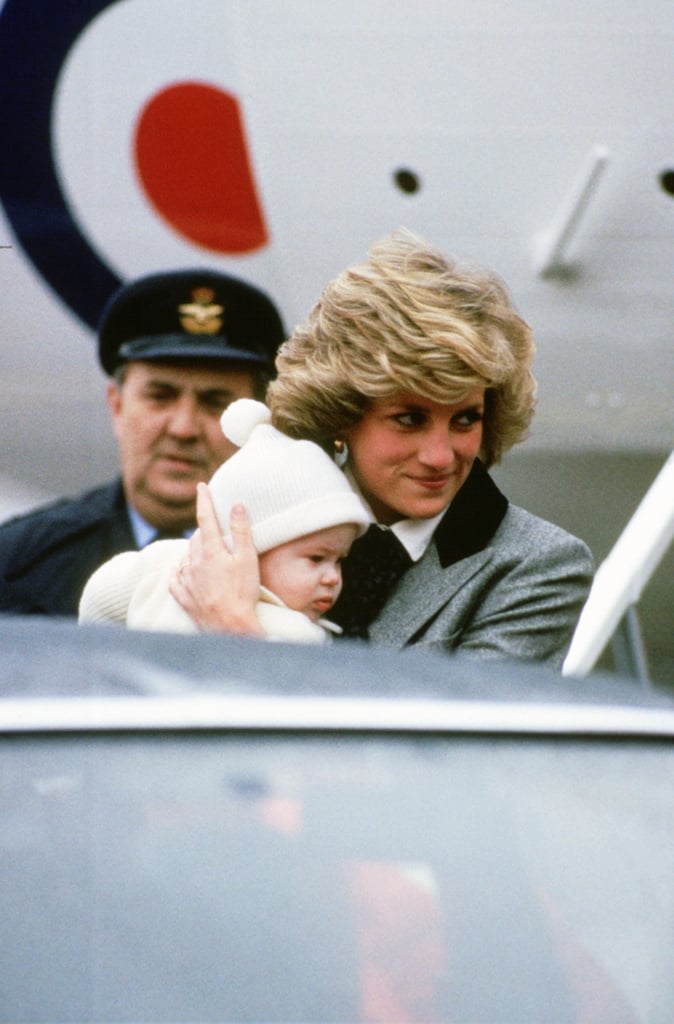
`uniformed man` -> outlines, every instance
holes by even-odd
[[[84,583],[97,567],[118,552],[140,547],[159,537],[187,535],[194,529],[196,483],[207,480],[234,449],[221,432],[219,421],[222,411],[232,400],[243,397],[263,398],[273,367],[277,348],[284,339],[283,323],[272,301],[262,291],[238,279],[212,270],[189,270],[149,275],[122,287],[107,304],[98,329],[98,353],[101,366],[109,377],[107,398],[120,457],[120,478],[73,499],[58,501],[0,525],[0,612],[75,617]]]

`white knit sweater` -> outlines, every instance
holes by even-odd
[[[170,594],[168,585],[171,571],[188,555],[190,541],[178,539],[157,541],[138,551],[128,551],[115,556],[104,564],[90,577],[83,591],[79,607],[79,622],[84,623],[102,623],[124,625],[129,628],[184,633],[197,633],[199,628]],[[313,622],[305,615],[286,607],[282,601],[266,588],[261,588],[256,613],[267,639],[317,644],[329,642],[332,633],[340,633],[339,627],[325,620]]]

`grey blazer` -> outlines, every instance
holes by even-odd
[[[423,558],[406,571],[369,629],[370,641],[400,649],[410,645],[486,658],[517,658],[561,665],[592,581],[593,563],[588,546],[564,530],[507,502],[480,463],[475,464],[472,472],[439,525]]]

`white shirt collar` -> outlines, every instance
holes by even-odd
[[[422,557],[431,541],[434,531],[447,510],[446,508],[436,516],[431,519],[408,519],[399,521],[390,527],[391,531],[395,534],[410,556],[414,563]]]

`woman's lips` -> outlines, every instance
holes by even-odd
[[[447,486],[451,478],[450,474],[440,477],[411,477],[410,479],[418,486],[431,491],[441,491]]]

